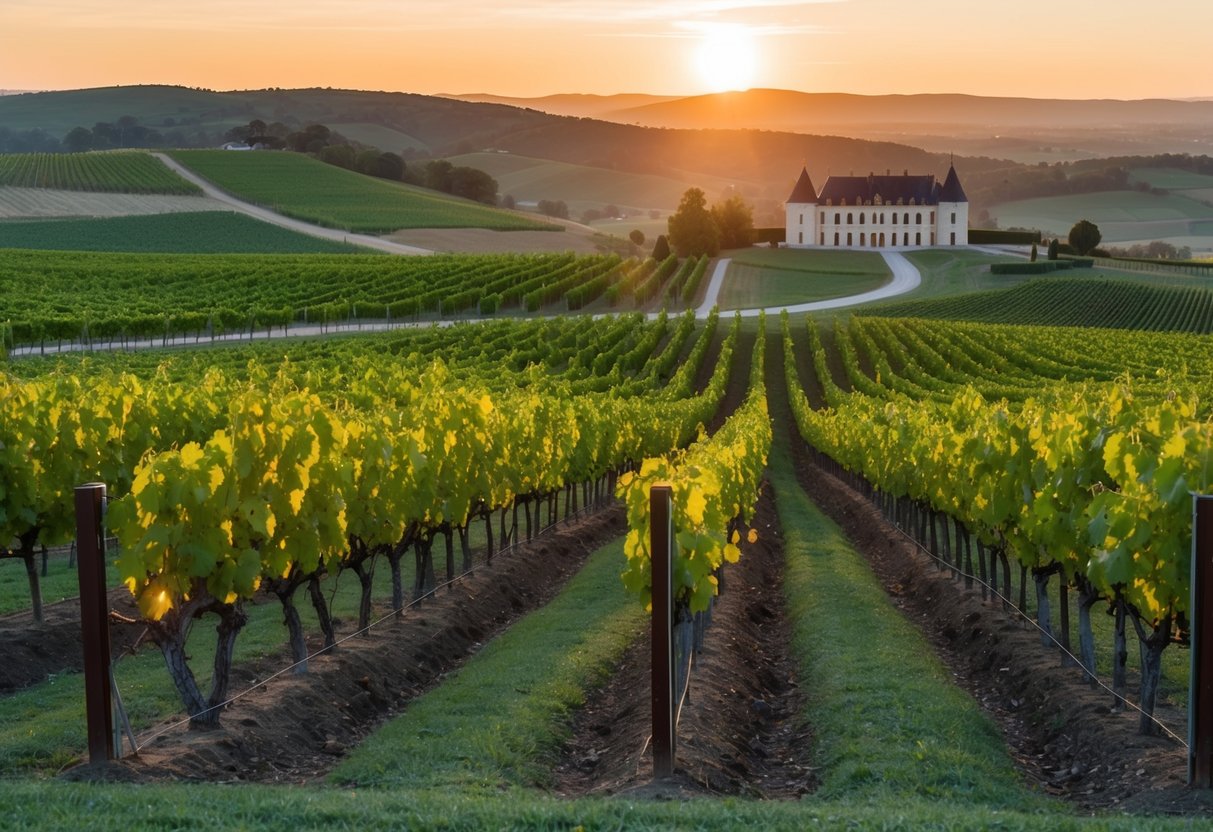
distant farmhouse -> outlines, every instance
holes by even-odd
[[[959,246],[968,244],[968,201],[954,168],[950,166],[942,185],[932,175],[904,175],[830,176],[818,194],[805,168],[786,203],[786,244],[790,247],[831,247],[876,248],[903,246]]]

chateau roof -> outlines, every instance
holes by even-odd
[[[941,189],[934,175],[869,175],[865,176],[832,176],[827,179],[819,197],[820,202],[830,201],[834,205],[844,204],[851,205],[873,203],[878,195],[884,204],[910,204],[911,200],[918,205],[933,205],[938,203]]]
[[[947,174],[942,188],[939,194],[938,202],[968,202],[967,197],[962,187],[958,176],[953,166],[950,165],[949,170]]]
[[[806,168],[802,168],[802,172],[792,192],[787,201],[790,204],[815,204],[817,201],[817,194]]]

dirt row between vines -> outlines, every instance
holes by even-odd
[[[68,778],[143,781],[180,780],[222,782],[306,783],[322,778],[358,743],[444,677],[520,617],[550,601],[583,564],[588,554],[626,531],[623,506],[613,506],[595,514],[572,521],[501,557],[401,617],[376,626],[366,637],[355,638],[310,661],[307,674],[280,676],[228,706],[216,731],[193,731],[179,725],[142,746],[138,755],[111,764],[99,771],[82,766],[67,772]],[[285,650],[264,660],[236,666],[231,690],[242,692],[289,663]],[[181,720],[178,716],[141,733],[146,738]],[[318,637],[309,639],[309,649],[318,650],[323,644]],[[387,612],[379,604],[376,616]]]
[[[1091,688],[1075,667],[1063,667],[1058,652],[1041,647],[1038,632],[1015,613],[1004,611],[1000,602],[982,600],[979,590],[967,590],[885,520],[881,513],[852,488],[813,464],[802,441],[794,439],[797,473],[806,492],[843,530],[852,544],[866,557],[895,605],[929,638],[958,685],[966,689],[999,726],[1018,768],[1041,790],[1091,810],[1184,814],[1213,812],[1213,798],[1186,788],[1187,751],[1170,737],[1139,735],[1136,711],[1113,711],[1111,693]],[[1186,724],[1186,712],[1168,703],[1160,703],[1155,715],[1182,735]],[[1129,697],[1137,698],[1131,679]]]

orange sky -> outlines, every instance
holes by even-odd
[[[1125,0],[1023,0],[999,4],[968,0],[821,0],[806,3],[777,0],[503,0],[345,0],[338,2],[259,0],[0,0],[0,89],[63,89],[120,84],[165,83],[223,89],[324,86],[434,93],[486,92],[527,97],[562,92],[691,94],[749,86],[867,94],[937,92],[1077,98],[1213,97],[1213,72],[1208,59],[1213,10],[1211,0],[1157,0],[1148,7]]]

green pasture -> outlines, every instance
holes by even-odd
[[[890,278],[887,266],[880,254],[864,252],[750,248],[727,253],[733,258],[724,281],[718,303],[722,310],[791,305],[866,292],[885,284]]]
[[[1100,226],[1104,242],[1111,243],[1123,240],[1162,239],[1200,233],[1192,230],[1194,222],[1213,220],[1213,207],[1179,194],[1156,195],[1137,191],[1112,191],[1096,193],[1020,200],[996,206],[990,210],[1003,228],[1019,227],[1036,228],[1052,234],[1065,235],[1077,220],[1086,219]]]
[[[695,175],[685,177],[635,173],[495,152],[478,152],[450,158],[452,164],[469,166],[486,171],[498,181],[500,195],[511,194],[517,201],[562,200],[569,205],[571,218],[576,220],[583,211],[593,208],[599,210],[609,204],[644,215],[627,218],[637,228],[636,221],[647,218],[647,210],[658,209],[668,212],[676,208],[687,188],[697,187],[703,190],[711,204],[737,183],[717,177]]]
[[[337,254],[370,253],[369,249],[310,236],[229,211],[207,211],[101,218],[56,219],[31,221],[0,221],[0,248],[76,251],[172,253],[293,254]]]
[[[202,150],[173,151],[173,158],[230,193],[283,214],[324,226],[359,232],[387,232],[405,228],[487,228],[497,230],[560,230],[559,226],[539,223],[515,214],[424,189],[378,179],[319,162],[301,154],[282,152],[233,152]]]
[[[361,122],[356,123],[336,123],[327,125],[333,130],[347,138],[379,149],[385,152],[400,153],[404,150],[409,149],[428,152],[429,148],[424,142],[405,133],[380,124]]]
[[[1134,183],[1143,182],[1152,187],[1173,191],[1187,191],[1197,189],[1213,189],[1213,176],[1204,175],[1177,168],[1138,168],[1130,170],[1130,181]]]

